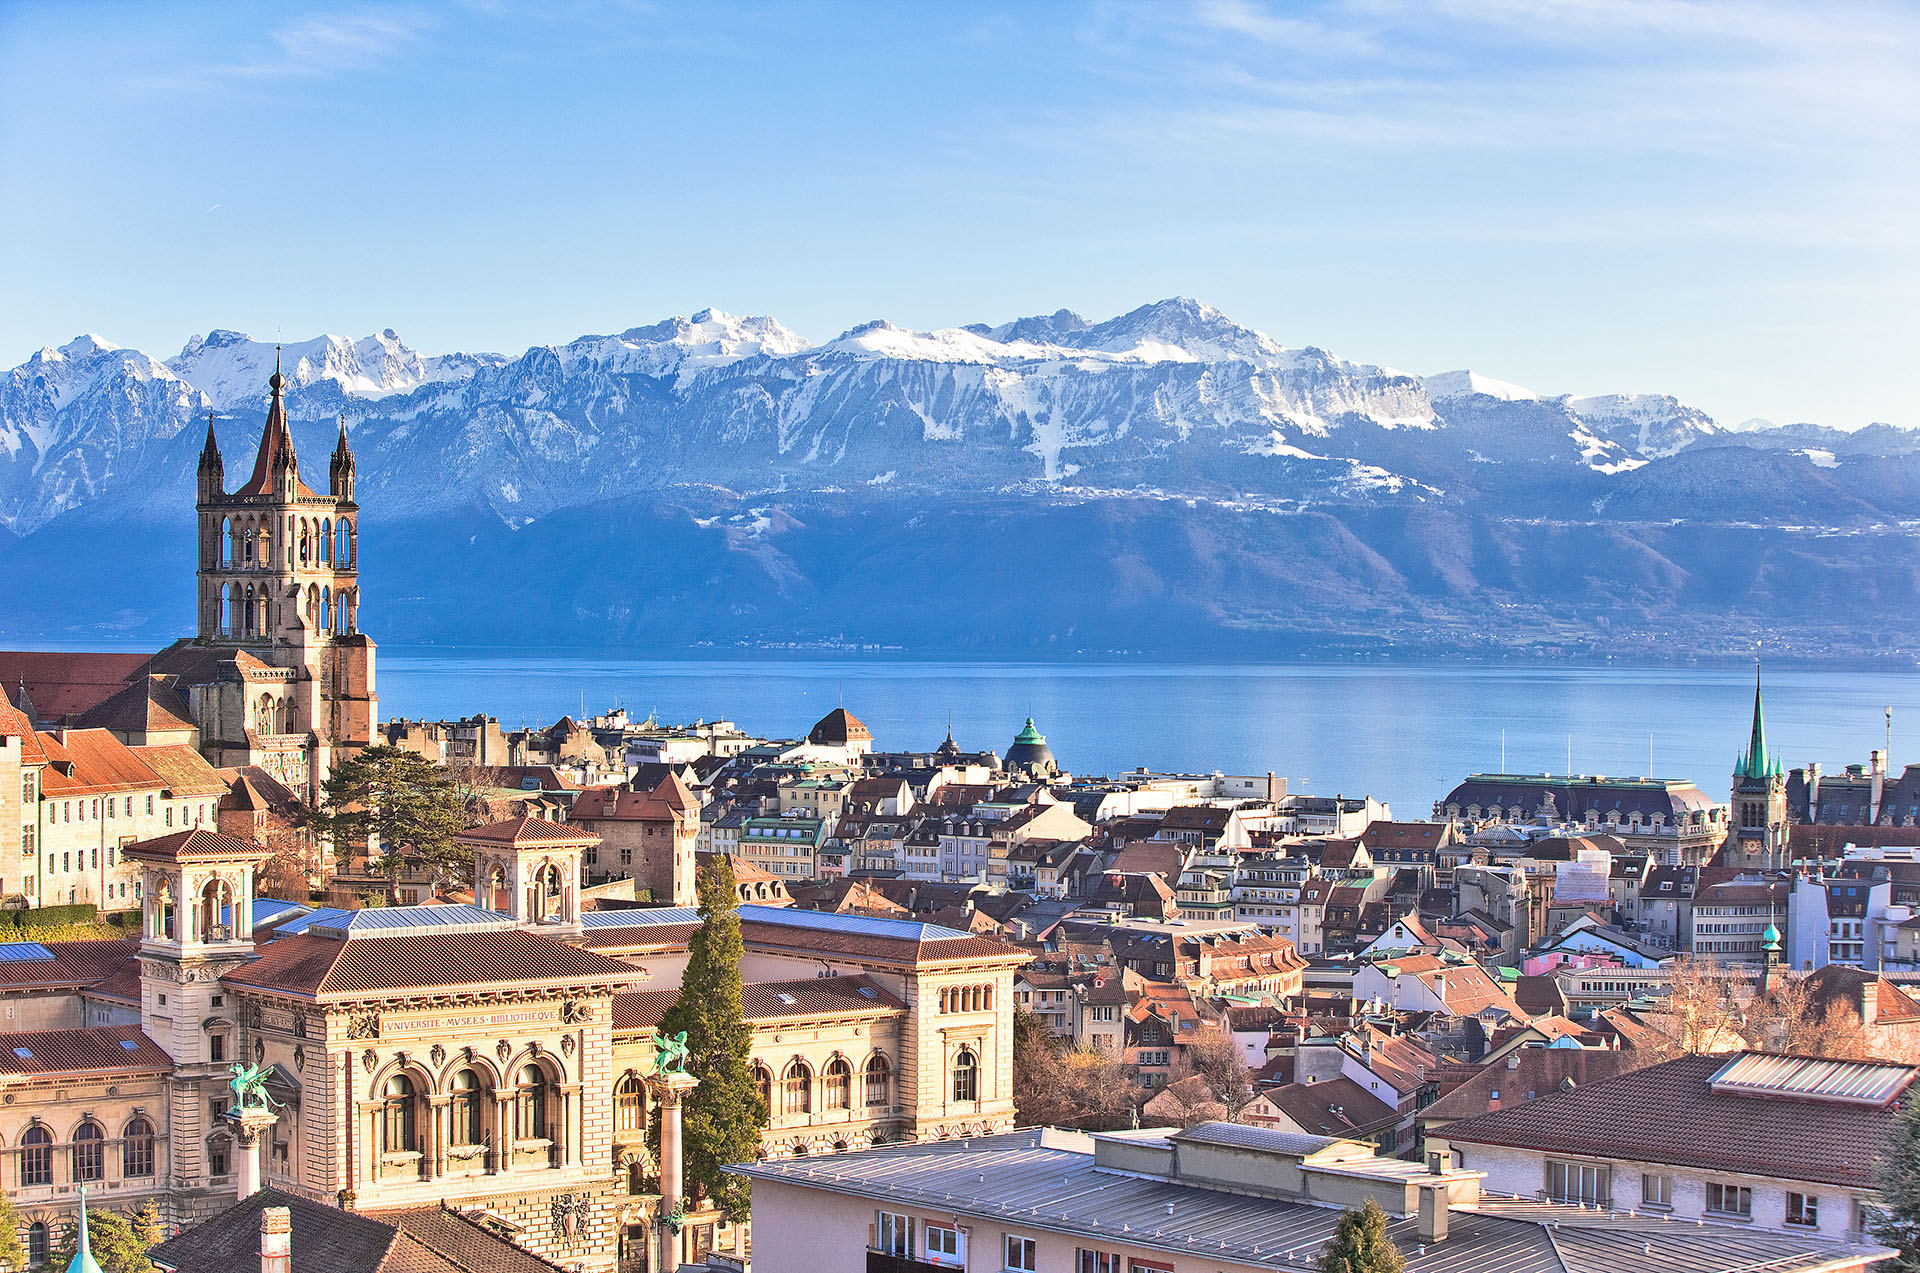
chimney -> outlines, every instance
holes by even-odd
[[[1861,983],[1859,992],[1861,1022],[1870,1027],[1877,1021],[1878,1011],[1877,1005],[1878,979],[1874,977],[1866,977]]]
[[[266,1208],[261,1211],[259,1261],[260,1273],[292,1273],[291,1256],[290,1209],[282,1206]]]
[[[1439,1188],[1421,1187],[1419,1191],[1418,1236],[1421,1243],[1430,1244],[1443,1242],[1447,1239],[1448,1225],[1449,1193],[1443,1185]]]

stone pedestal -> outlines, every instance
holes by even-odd
[[[682,1263],[685,1246],[684,1236],[669,1219],[681,1211],[684,1191],[682,1101],[698,1084],[698,1080],[683,1073],[657,1073],[647,1079],[649,1094],[661,1112],[661,1149],[659,1167],[660,1191],[660,1214],[657,1218],[656,1273],[674,1273]]]
[[[261,1134],[274,1126],[279,1119],[272,1111],[256,1107],[229,1109],[223,1117],[234,1129],[238,1145],[237,1172],[237,1197],[244,1201],[261,1188],[260,1142]]]

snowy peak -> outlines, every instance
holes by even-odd
[[[1643,394],[1616,394],[1588,397],[1569,397],[1562,400],[1568,413],[1599,434],[1626,447],[1644,459],[1665,458],[1704,438],[1723,431],[1709,416],[1669,395]]]
[[[1466,369],[1461,369],[1424,377],[1422,381],[1430,398],[1437,402],[1447,402],[1475,396],[1484,396],[1503,401],[1536,401],[1541,396],[1531,390]]]
[[[1101,351],[1144,362],[1248,362],[1258,366],[1274,366],[1283,360],[1287,351],[1264,334],[1234,322],[1216,309],[1191,298],[1178,297],[1142,306],[1126,314],[1064,337],[1061,342],[1080,349]]]
[[[611,336],[585,335],[553,351],[567,368],[584,364],[604,373],[645,375],[659,377],[722,367],[754,357],[786,357],[810,349],[808,342],[770,316],[736,316],[709,307],[688,318],[678,316]]]
[[[405,392],[438,378],[434,360],[426,360],[406,346],[392,329],[353,342],[328,334],[308,340],[276,346],[227,329],[215,329],[203,337],[193,337],[167,366],[182,379],[200,389],[221,409],[253,408],[264,404],[268,379],[278,361],[291,388],[298,389],[330,381],[344,394],[372,398]]]

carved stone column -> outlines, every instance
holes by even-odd
[[[237,1171],[237,1198],[244,1201],[261,1188],[260,1142],[262,1133],[276,1125],[278,1117],[269,1110],[255,1107],[242,1109],[229,1109],[223,1117],[234,1130],[238,1146]]]
[[[655,1073],[647,1079],[648,1088],[661,1112],[662,1124],[659,1170],[661,1194],[658,1225],[657,1271],[671,1273],[681,1265],[684,1251],[684,1236],[671,1219],[681,1213],[684,1194],[682,1108],[683,1098],[698,1085],[698,1080],[685,1073]]]

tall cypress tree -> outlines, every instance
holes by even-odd
[[[1874,1236],[1899,1253],[1887,1269],[1901,1273],[1920,1273],[1920,1095],[1909,1095],[1882,1149],[1878,1180],[1879,1204],[1875,1209]]]
[[[700,1082],[685,1100],[683,1111],[685,1188],[690,1205],[703,1196],[718,1205],[729,1221],[746,1215],[749,1198],[748,1182],[725,1174],[725,1165],[753,1160],[769,1113],[755,1082],[750,1060],[751,1031],[745,1020],[740,962],[743,952],[735,874],[725,854],[713,854],[697,875],[696,892],[702,924],[691,939],[690,954],[679,996],[657,1028],[662,1035],[687,1034],[687,1071]]]

